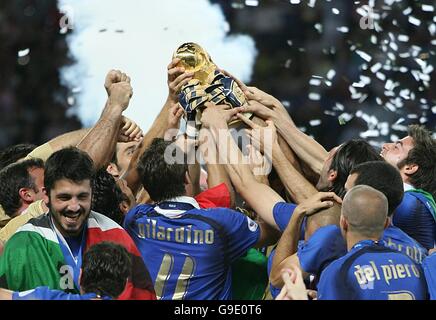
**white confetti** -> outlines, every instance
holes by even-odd
[[[370,69],[372,73],[376,73],[377,72],[381,69],[382,65],[381,63],[377,63],[373,65]]]
[[[333,109],[335,110],[344,111],[344,109],[345,109],[343,105],[337,102],[335,105],[335,107]]]
[[[293,41],[291,40],[287,40],[287,44],[290,46],[294,45],[293,44]]]
[[[311,100],[318,101],[321,99],[321,95],[317,93],[310,93],[309,95],[309,99]]]
[[[414,25],[419,26],[421,23],[422,22],[418,19],[412,16],[409,16],[408,19],[409,22]]]
[[[409,36],[405,35],[399,35],[398,37],[398,41],[403,42],[408,42],[409,40]]]
[[[338,31],[343,33],[347,33],[349,32],[349,28],[345,26],[340,26],[342,27],[338,27],[337,30]]]
[[[359,134],[361,138],[366,139],[364,138],[372,137],[376,137],[380,136],[380,132],[378,130],[374,129],[372,130],[368,130],[364,132],[362,132]]]
[[[322,123],[321,120],[317,119],[315,119],[310,121],[309,122],[310,126],[315,127],[313,126],[318,126]]]
[[[355,52],[363,59],[368,62],[370,62],[372,59],[372,57],[368,54],[360,50],[356,50]]]
[[[314,26],[316,30],[320,33],[322,33],[323,29],[323,27],[321,23],[316,23]]]
[[[409,114],[406,116],[410,119],[417,119],[418,117],[418,115],[414,114]]]
[[[432,5],[428,5],[424,4],[422,6],[422,11],[427,12],[432,12],[434,11],[434,7]]]
[[[321,85],[322,81],[321,80],[316,78],[312,78],[309,82],[310,85],[317,86]]]
[[[18,51],[18,57],[21,57],[19,58],[27,56],[30,52],[30,49],[28,48],[23,50]]]
[[[331,80],[335,77],[336,73],[337,72],[333,69],[332,69],[328,71],[327,76],[326,74],[327,79]]]
[[[290,0],[290,3],[293,4],[298,4],[302,1],[298,0]]]
[[[377,72],[376,75],[377,78],[383,81],[386,80],[386,76],[382,73],[381,72]]]
[[[245,0],[246,7],[247,6],[258,6],[259,2],[258,0]]]
[[[310,0],[308,4],[308,6],[313,8],[314,6],[315,8],[316,0]]]
[[[436,106],[433,106],[431,110],[433,114],[436,114]]]
[[[413,8],[410,7],[406,8],[403,12],[403,13],[405,16],[409,15],[412,11],[412,9]]]
[[[332,10],[333,14],[337,15],[341,12],[336,8],[332,8]]]

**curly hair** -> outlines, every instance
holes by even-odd
[[[128,279],[131,275],[132,264],[130,256],[126,249],[122,246],[111,242],[101,242],[90,247],[86,252],[83,259],[82,268],[82,275],[80,281],[80,286],[85,293],[94,293],[103,296],[108,296],[115,299],[124,291]]]
[[[37,146],[33,144],[18,144],[16,145],[10,146],[0,151],[0,170],[11,164],[16,162],[21,159],[25,157],[34,150]]]
[[[93,184],[92,210],[100,213],[108,217],[116,222],[122,226],[124,216],[120,208],[120,203],[125,200],[126,196],[122,192],[115,180],[113,176],[106,171],[106,169],[102,168],[97,171]]]

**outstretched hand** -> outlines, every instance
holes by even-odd
[[[306,216],[310,216],[317,213],[322,210],[332,207],[335,203],[342,204],[342,199],[333,192],[319,192],[299,204],[295,210],[300,214],[304,214]]]
[[[202,113],[201,121],[203,126],[207,128],[218,127],[222,128],[227,127],[227,123],[237,119],[237,114],[242,111],[242,107],[235,108],[231,108],[227,105],[216,105],[208,101],[205,105],[206,107]]]
[[[167,82],[169,90],[168,99],[170,103],[174,104],[178,102],[178,96],[183,86],[187,84],[193,77],[195,73],[189,72],[185,72],[185,69],[182,67],[176,67],[180,60],[179,58],[174,58],[167,68],[168,72]]]
[[[125,142],[138,141],[138,142],[142,139],[143,135],[143,132],[139,126],[132,120],[124,116],[122,118],[122,122],[120,126],[119,136],[118,138],[118,142]]]
[[[283,288],[280,293],[276,298],[276,300],[308,300],[308,292],[306,289],[303,279],[301,270],[297,267],[292,265],[289,268],[282,270],[282,278],[284,282]],[[312,297],[314,292],[311,292]]]

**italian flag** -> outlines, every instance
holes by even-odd
[[[41,286],[47,286],[51,289],[63,290],[72,293],[79,293],[78,288],[74,288],[68,289],[66,274],[66,263],[55,232],[52,228],[50,222],[50,213],[31,220],[17,231],[14,235],[6,244],[3,254],[0,258],[0,287],[16,291],[25,291]],[[84,252],[91,246],[100,242],[107,241],[113,242],[124,246],[130,254],[132,262],[132,276],[129,280],[125,290],[119,298],[120,300],[137,299],[152,300],[156,299],[151,278],[136,246],[126,231],[113,221],[105,216],[95,212],[91,211],[87,224],[86,245]]]

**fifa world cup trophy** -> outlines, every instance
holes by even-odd
[[[208,53],[202,47],[195,43],[184,43],[175,52],[173,57],[181,60],[177,66],[184,67],[186,71],[194,73],[193,79],[188,82],[181,90],[179,97],[179,102],[186,113],[186,119],[188,122],[187,133],[191,136],[196,133],[201,124],[201,114],[206,102],[211,102],[215,104],[226,104],[231,108],[243,106],[246,102],[246,97],[235,80],[221,72],[212,60]],[[232,126],[239,124],[240,120],[235,120],[228,125]],[[244,116],[252,117],[251,113]]]

